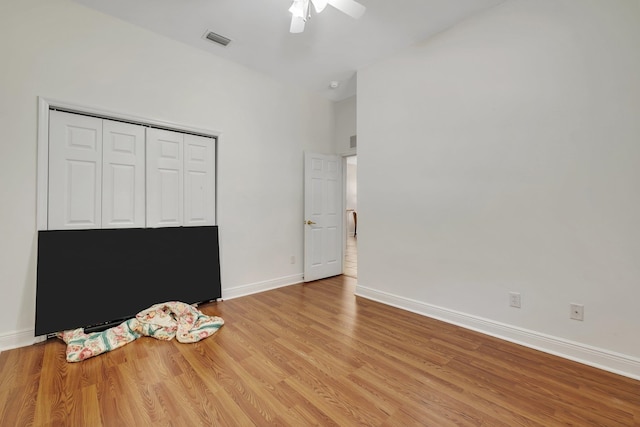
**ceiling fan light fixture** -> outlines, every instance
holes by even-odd
[[[293,16],[291,21],[290,30],[291,33],[301,33],[304,31],[305,25],[305,20],[302,18],[298,18],[300,17]]]

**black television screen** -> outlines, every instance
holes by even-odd
[[[75,230],[58,230],[38,231],[38,246],[36,312],[35,332],[36,336],[83,327],[87,331],[105,329],[133,317],[139,312],[157,303],[179,301],[190,304],[211,301],[221,297],[220,271],[217,226],[195,227]]]

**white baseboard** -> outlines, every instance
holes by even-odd
[[[406,298],[358,285],[355,292],[358,296],[449,323],[531,348],[634,379],[640,380],[640,359],[560,338],[471,315],[447,309],[411,299]]]
[[[224,300],[236,298],[249,295],[274,289],[291,285],[303,282],[303,273],[293,275],[270,280],[243,285],[227,289],[222,289],[222,299]]]
[[[26,329],[24,330],[7,333],[0,335],[0,351],[4,351],[21,347],[29,346],[42,341],[47,337],[34,337],[35,329]]]

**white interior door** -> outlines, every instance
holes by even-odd
[[[103,120],[103,169],[102,228],[120,228],[145,227],[145,130],[143,126],[108,120]]]
[[[342,264],[342,169],[341,158],[336,155],[327,155],[305,152],[304,183],[305,214],[304,225],[305,229],[304,250],[304,281],[307,282],[341,274],[343,269]]]
[[[147,227],[174,227],[183,225],[183,153],[184,135],[178,132],[149,128],[147,132],[147,183]]]
[[[50,111],[49,144],[49,169],[48,228],[52,230],[67,229],[101,228],[102,148],[102,119],[56,111]]]
[[[184,134],[184,226],[190,226],[215,225],[215,139],[206,137]]]

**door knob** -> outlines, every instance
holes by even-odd
[[[304,223],[307,225],[312,225],[316,224],[316,223],[310,220],[308,220]]]

